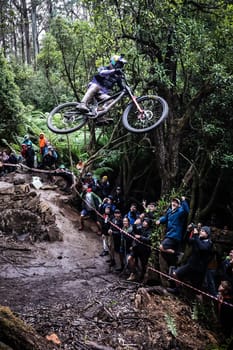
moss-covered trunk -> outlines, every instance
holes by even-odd
[[[0,306],[0,340],[3,344],[0,343],[0,350],[8,348],[3,346],[6,345],[14,350],[45,350],[54,349],[48,341],[44,338],[37,334],[35,330],[31,327],[27,325],[21,320],[13,314],[9,308],[7,307]]]

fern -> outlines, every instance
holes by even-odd
[[[175,321],[173,317],[167,314],[165,314],[165,321],[167,325],[168,330],[169,330],[174,337],[177,337],[177,330]]]

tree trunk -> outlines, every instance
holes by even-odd
[[[7,307],[0,306],[0,342],[1,342],[14,350],[44,350],[55,349],[54,344],[53,346],[45,339],[36,333],[34,329],[27,325],[21,320],[15,316],[13,314],[9,308]],[[3,350],[5,348],[2,346]]]
[[[21,0],[22,6],[22,15],[23,25],[25,40],[26,58],[27,64],[31,64],[30,44],[29,24],[28,12],[27,5],[25,0]]]
[[[36,13],[37,7],[37,1],[33,0],[31,2],[31,12],[32,26],[31,24],[32,29],[32,33],[33,51],[33,55],[34,67],[36,67],[36,58],[39,51],[38,42],[37,22],[37,11]]]

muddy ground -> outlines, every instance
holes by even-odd
[[[194,320],[192,307],[174,296],[154,294],[148,299],[143,297],[141,301],[137,294],[138,290],[142,286],[137,283],[127,282],[127,275],[118,275],[115,271],[110,271],[105,258],[99,256],[102,249],[101,239],[95,232],[95,224],[87,223],[84,231],[78,231],[78,222],[79,214],[69,203],[69,195],[64,195],[59,190],[40,190],[42,196],[49,204],[56,216],[57,223],[63,234],[63,242],[45,242],[35,243],[15,241],[3,235],[0,238],[0,305],[9,306],[13,312],[29,324],[33,326],[40,335],[45,336],[54,333],[58,336],[61,344],[54,348],[71,350],[78,349],[125,349],[130,350],[143,349],[147,350],[152,349],[218,349],[219,340],[215,334],[206,330],[199,320]]]

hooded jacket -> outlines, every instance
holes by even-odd
[[[202,239],[197,235],[193,235],[193,237],[189,239],[189,243],[190,243],[192,247],[192,251],[191,255],[188,260],[187,263],[193,270],[202,272],[206,270],[209,262],[212,256],[212,251],[213,245],[212,241],[208,238],[206,239]]]

